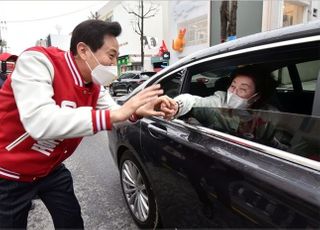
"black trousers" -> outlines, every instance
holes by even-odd
[[[28,212],[31,206],[32,199],[37,195],[39,196],[51,214],[55,228],[63,228],[84,229],[83,222],[81,215],[81,209],[77,199],[74,193],[72,177],[70,172],[62,163],[60,166],[47,176],[37,181],[28,183],[12,181],[3,179],[0,179],[0,229],[7,228],[21,228],[26,229],[27,225]]]

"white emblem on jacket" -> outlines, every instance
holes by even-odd
[[[32,145],[31,149],[39,152],[44,154],[48,156],[54,151],[58,144],[60,144],[63,140],[64,139],[61,139],[57,140],[40,140],[33,144],[33,147]]]

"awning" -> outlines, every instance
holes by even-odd
[[[14,63],[17,59],[18,57],[19,56],[15,55],[8,53],[1,53],[0,56],[0,61],[14,61]]]

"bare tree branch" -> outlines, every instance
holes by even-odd
[[[134,10],[129,4],[125,6],[122,2],[121,5],[125,11],[129,14],[133,15],[135,18],[135,20],[131,20],[132,27],[134,32],[139,35],[140,39],[141,59],[141,64],[143,69],[144,65],[144,39],[143,41],[144,33],[144,20],[153,17],[158,13],[159,9],[159,5],[149,1],[148,2],[148,7],[145,7],[144,2],[148,1],[140,0],[136,6]]]

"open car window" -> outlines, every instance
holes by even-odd
[[[197,106],[193,107],[187,114],[177,118],[195,126],[201,126],[226,133],[258,143],[307,158],[320,161],[320,140],[317,133],[320,129],[320,117],[312,114],[317,78],[320,71],[320,50],[319,42],[310,44],[302,44],[284,49],[265,51],[265,53],[255,53],[249,54],[245,57],[231,57],[227,60],[218,60],[202,63],[189,67],[183,84],[181,95],[186,93],[203,98],[210,97],[219,91],[226,92],[231,82],[230,77],[231,73],[237,68],[250,65],[267,70],[277,84],[265,106],[260,108],[240,109],[235,109],[223,107]],[[176,96],[176,92],[169,96]]]

